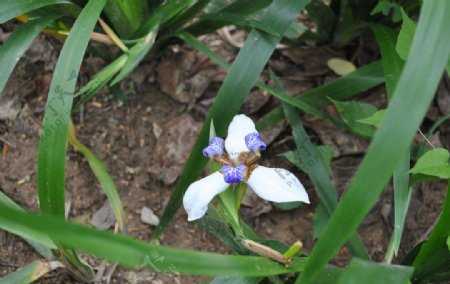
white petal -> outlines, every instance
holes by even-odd
[[[263,199],[275,202],[284,202],[301,201],[307,203],[309,203],[308,195],[300,181],[291,173],[285,169],[275,168],[270,168],[259,166],[251,173],[248,183],[257,195]]]
[[[203,217],[207,210],[209,202],[218,194],[224,191],[229,185],[229,184],[224,181],[223,175],[219,172],[216,172],[210,175],[191,184],[188,188],[183,198],[183,203],[184,207],[188,214],[188,221],[192,221]]]
[[[225,141],[225,148],[227,152],[231,159],[235,161],[238,157],[241,152],[245,152],[249,151],[246,145],[245,140],[245,136],[249,134],[257,131],[253,122],[250,118],[245,115],[241,114],[235,116],[230,124],[228,129],[228,133],[227,137]]]

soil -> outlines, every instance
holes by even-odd
[[[78,138],[106,163],[119,191],[126,215],[129,235],[142,240],[149,240],[154,227],[140,221],[142,207],[149,207],[158,217],[162,214],[174,184],[183,166],[216,93],[226,73],[202,55],[185,45],[172,45],[159,60],[142,64],[121,85],[121,89],[128,99],[123,101],[105,90],[98,94],[73,116]],[[37,156],[40,126],[53,69],[62,44],[46,35],[40,35],[19,63],[0,98],[0,108],[9,110],[0,121],[0,190],[26,209],[37,211]],[[307,176],[286,160],[278,155],[295,147],[289,128],[284,123],[271,130],[269,150],[264,153],[262,164],[286,168],[295,173],[305,185],[311,197],[311,204],[287,211],[280,210],[261,200],[250,198],[251,202],[242,211],[244,218],[255,231],[263,237],[291,244],[298,240],[303,241],[305,253],[309,253],[313,247],[312,220],[319,201]],[[330,57],[343,56],[349,52],[326,47],[320,48],[299,47],[294,49],[277,51],[269,64],[280,76],[289,94],[302,91],[337,77],[325,65]],[[66,162],[66,200],[70,206],[69,219],[91,226],[91,218],[105,203],[106,197],[83,156],[69,146]],[[332,161],[333,179],[341,195],[349,183],[370,142],[305,115],[304,120],[314,141],[335,147],[335,154]],[[424,238],[441,209],[446,184],[430,183],[415,188],[400,251],[400,258],[419,241]],[[360,236],[373,259],[381,261],[387,248],[393,225],[393,190],[389,185],[359,229]],[[181,208],[160,239],[161,244],[174,247],[223,253],[231,253],[221,242],[197,226],[187,222],[185,211]],[[40,257],[29,245],[16,236],[0,230],[0,276],[5,275]],[[128,271],[117,267],[111,278],[111,283],[201,283],[211,278],[174,275],[142,270]],[[241,111],[257,119],[273,107],[276,100],[254,89]],[[237,48],[217,34],[202,39],[217,53],[230,62],[238,52]],[[88,54],[81,69],[79,85],[85,84],[92,75],[108,62],[103,59]],[[363,94],[360,98],[381,107],[386,104],[382,86]],[[66,270],[60,269],[46,275],[39,283],[73,282]],[[338,265],[345,265],[351,256],[344,247],[333,261]],[[448,126],[444,125],[437,140],[448,147]],[[435,102],[425,123],[433,122],[433,112],[442,113],[441,103]],[[376,55],[367,52],[356,56],[356,63]],[[86,257],[99,270],[105,264],[92,257]],[[438,94],[449,92],[443,85]],[[265,71],[260,79],[268,80]],[[8,33],[8,27],[2,27],[4,33]],[[113,266],[107,263],[107,270]]]

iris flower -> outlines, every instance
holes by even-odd
[[[243,182],[247,183],[258,196],[263,199],[274,202],[289,202],[298,201],[309,203],[308,195],[300,181],[290,172],[286,169],[265,167],[257,164],[260,157],[260,151],[265,150],[266,146],[256,129],[252,119],[242,114],[234,117],[228,128],[228,135],[225,141],[222,138],[216,137],[211,138],[208,146],[203,150],[203,154],[218,163],[222,164],[222,168],[218,171],[191,184],[184,195],[183,202],[184,207],[188,214],[188,221],[192,221],[200,218],[204,216],[207,210],[208,205],[214,197],[224,191],[231,185]]]

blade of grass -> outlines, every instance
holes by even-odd
[[[241,105],[250,91],[275,48],[277,43],[281,40],[280,36],[269,35],[261,31],[253,30],[248,36],[243,48],[241,49],[224,82],[210,110],[195,144],[181,175],[172,193],[167,206],[161,218],[159,226],[155,230],[151,238],[155,239],[158,238],[181,204],[183,194],[186,189],[198,176],[204,168],[207,162],[206,158],[202,156],[202,148],[208,143],[209,127],[211,119],[213,118],[218,136],[224,136],[229,123],[234,115],[238,112]],[[302,8],[307,4],[307,0],[298,1],[294,0],[275,0],[261,19],[261,24],[269,25],[280,34],[284,34],[290,23]]]
[[[106,166],[101,160],[76,138],[75,128],[70,121],[68,132],[68,140],[71,145],[77,150],[82,153],[88,162],[93,172],[97,178],[101,185],[103,190],[107,196],[117,222],[122,232],[126,232],[125,221],[125,217],[122,204],[120,198],[119,194],[115,186],[114,182],[112,178],[109,174]]]
[[[224,13],[229,13],[238,14],[246,18],[250,15],[259,12],[271,4],[271,0],[262,0],[258,1],[246,0],[241,1],[235,1],[218,11],[206,14],[208,15],[205,19],[201,19],[197,22],[186,28],[185,30],[190,33],[196,36],[202,35],[216,30],[221,28],[226,25],[233,22],[223,18],[219,16]],[[271,26],[266,24],[261,26],[267,26],[269,29]],[[218,16],[218,18],[214,20],[214,15]],[[275,31],[273,29],[271,33]]]
[[[56,65],[47,100],[39,145],[38,162],[38,194],[41,213],[54,215],[61,219],[65,219],[65,162],[67,143],[67,133],[76,81],[81,63],[91,34],[106,0],[90,0],[76,20],[63,47]],[[68,260],[69,268],[79,280],[88,281],[94,276],[92,268],[77,256],[76,252],[57,243],[64,258]]]
[[[15,228],[14,232],[26,230],[41,234],[48,234],[49,237],[66,246],[76,248],[113,262],[117,262],[126,268],[145,268],[161,272],[167,272],[200,275],[258,276],[275,275],[298,271],[302,269],[304,262],[304,258],[297,258],[290,267],[286,267],[262,257],[247,256],[222,255],[215,253],[199,252],[154,245],[125,236],[114,234],[108,231],[100,231],[50,216],[21,212],[0,204],[0,226],[5,229],[4,224],[8,224],[10,228]]]
[[[354,258],[344,272],[337,283],[340,284],[356,283],[375,284],[381,283],[386,284],[405,284],[410,283],[409,280],[413,272],[413,268],[411,267],[396,265],[390,265],[375,263]]]
[[[53,252],[52,254],[51,249],[55,249],[56,245],[45,235],[36,234],[31,233],[27,234],[18,235],[21,237],[35,249],[39,253],[44,257],[49,259],[53,257]],[[24,210],[6,195],[0,191],[0,203],[10,207],[17,210]]]
[[[111,86],[115,85],[122,80],[136,68],[138,64],[142,61],[153,45],[155,41],[157,34],[159,26],[159,18],[155,18],[153,25],[150,25],[150,29],[145,37],[141,38],[129,51],[127,58],[127,60],[119,74],[114,78],[110,85]]]
[[[141,22],[142,14],[135,7],[136,2],[142,0],[121,1],[123,0],[107,0],[107,4],[104,9],[104,12],[108,18],[114,29],[118,33],[120,37],[127,38],[125,39],[131,38],[135,31],[138,29]]]
[[[59,4],[74,4],[70,1],[66,0],[42,0],[38,1],[20,0],[16,0],[12,1],[0,1],[0,25],[11,19],[15,17],[36,9],[50,5]]]
[[[297,150],[303,163],[308,166],[307,174],[314,185],[316,192],[327,212],[327,218],[328,220],[337,207],[337,192],[329,176],[326,164],[323,161],[320,154],[309,138],[296,112],[293,107],[283,102],[282,105],[286,119],[292,128]],[[366,259],[370,259],[364,246],[355,233],[348,242],[347,245],[353,255]],[[272,72],[271,76],[274,81],[277,88],[281,90],[281,84]]]
[[[102,88],[122,69],[127,61],[128,54],[123,54],[118,58],[114,61],[105,67],[99,72],[95,74],[91,81],[90,81],[77,92],[75,96],[82,94],[84,94],[80,100],[76,104],[72,109],[72,113],[76,111],[89,100]]]
[[[400,160],[393,173],[394,197],[394,213],[395,211],[393,233],[385,257],[385,261],[390,263],[394,255],[397,255],[400,244],[402,234],[407,212],[409,207],[412,191],[412,189],[409,185],[409,177],[408,173],[410,165],[410,147],[407,148],[405,156]],[[404,65],[404,61],[398,56],[396,49],[396,34],[388,28],[380,25],[371,26],[379,45],[382,58],[382,62],[385,75],[386,85],[386,94],[391,101],[397,83]]]
[[[29,21],[17,29],[13,33],[8,39],[0,48],[0,64],[1,68],[0,75],[0,93],[2,92],[5,85],[15,66],[25,51],[29,46],[33,40],[45,27],[53,21],[57,17],[48,17],[46,18],[40,18],[33,20]]]
[[[31,283],[37,280],[46,274],[57,268],[63,267],[62,263],[55,261],[48,261],[38,260],[30,263],[22,267],[16,271],[0,279],[0,284],[23,283]]]
[[[317,276],[328,261],[351,236],[375,202],[389,179],[395,167],[408,148],[419,125],[425,115],[441,77],[450,52],[450,37],[444,36],[450,23],[450,17],[446,17],[450,12],[450,2],[445,1],[424,1],[417,29],[407,62],[395,89],[392,101],[387,110],[385,118],[375,135],[364,159],[353,179],[351,184],[316,245],[308,261],[304,271],[297,280],[297,283],[309,283]],[[385,143],[391,140],[395,143]]]
[[[64,206],[64,201],[65,158],[67,143],[67,131],[73,99],[73,95],[80,65],[92,31],[103,7],[106,1],[104,0],[91,0],[85,7],[75,22],[60,54],[51,84],[46,106],[39,146],[38,169],[38,192],[41,211],[44,213],[51,214],[64,218],[65,211]]]

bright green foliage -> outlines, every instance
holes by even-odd
[[[347,125],[351,130],[360,135],[364,136],[369,137],[373,136],[374,132],[373,128],[362,123],[358,121],[371,116],[378,110],[372,105],[355,101],[346,102],[342,102],[330,99],[336,107],[340,114],[342,119]]]
[[[412,21],[403,9],[401,11],[403,21],[402,26],[402,27],[398,36],[397,44],[396,46],[396,50],[401,59],[406,60],[408,57],[412,43],[412,42],[416,28],[416,24]]]
[[[386,284],[409,284],[409,279],[413,272],[413,268],[404,266],[394,265],[380,264],[354,258],[345,270],[337,283],[340,284],[357,284],[362,283],[373,284],[377,284],[381,283]]]
[[[374,115],[361,119],[357,120],[357,122],[373,126],[377,128],[379,128],[381,124],[383,121],[386,111],[385,109],[377,111],[373,114]]]
[[[449,161],[450,155],[447,149],[440,148],[436,148],[427,152],[419,159],[415,165],[409,172],[413,174],[421,174],[425,175],[434,176],[443,179],[450,179],[450,168]]]

